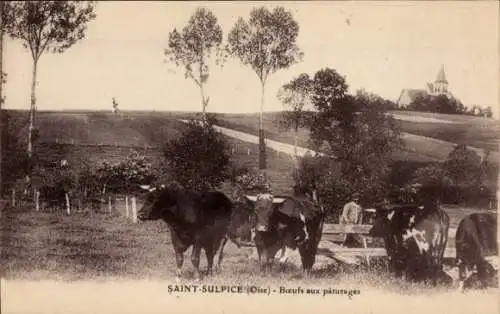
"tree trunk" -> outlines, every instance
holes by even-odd
[[[203,84],[200,84],[200,91],[202,107],[202,122],[205,122],[205,100],[204,93]]]
[[[202,122],[205,123],[206,121],[206,108],[208,104],[208,99],[205,98],[204,91],[204,87],[202,82],[200,85],[200,90],[202,105]]]
[[[297,149],[298,143],[298,126],[295,126],[294,131],[294,165],[297,171],[298,167],[298,147]]]
[[[28,146],[27,148],[28,158],[30,166],[26,175],[26,181],[29,185],[31,174],[32,159],[33,151],[33,132],[35,120],[36,102],[36,89],[37,67],[38,59],[34,59],[33,62],[32,80],[31,91],[31,95],[30,116],[28,134]]]
[[[4,1],[0,1],[0,19],[2,19],[0,22],[0,198],[2,195],[3,190],[2,169],[2,132],[3,120],[2,116],[3,88],[3,30],[5,21],[3,21],[4,11]]]
[[[265,83],[263,80],[261,83],[262,88],[261,91],[261,104],[259,118],[259,169],[264,170],[262,169],[266,169],[266,154],[265,137],[263,125],[263,115],[264,105],[265,87]]]

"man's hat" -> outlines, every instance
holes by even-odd
[[[356,192],[352,194],[352,199],[359,199],[360,196],[359,193]]]

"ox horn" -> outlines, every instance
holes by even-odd
[[[146,190],[150,192],[152,192],[156,190],[156,186],[155,188],[153,188],[149,185],[140,185],[140,188]]]

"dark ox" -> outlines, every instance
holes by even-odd
[[[220,246],[218,257],[217,268],[220,269],[224,254],[224,249],[227,242],[229,240],[239,248],[253,246],[252,242],[254,235],[254,215],[252,207],[243,202],[233,202],[233,209],[227,234],[223,239]]]
[[[473,213],[463,218],[459,223],[456,234],[456,260],[459,271],[459,290],[472,287],[475,283],[479,282],[481,288],[485,288],[489,285],[495,285],[492,281],[496,276],[496,271],[491,262],[499,262],[490,258],[498,256],[497,229],[497,214],[492,212],[486,212],[482,213]],[[467,273],[475,267],[478,272],[469,277]]]
[[[255,243],[261,265],[261,271],[265,272],[266,270],[271,269],[277,251],[286,246],[294,250],[298,247],[303,268],[307,273],[311,270],[315,261],[318,245],[321,238],[324,218],[324,214],[320,206],[315,206],[313,203],[306,200],[302,201],[294,197],[284,196],[274,197],[270,194],[260,194],[255,197],[247,196],[247,198],[253,205],[255,209],[256,222],[255,229]]]
[[[378,209],[376,218],[373,226],[369,232],[370,236],[383,238],[389,261],[389,269],[397,278],[404,277],[411,281],[428,283],[434,285],[439,283],[452,284],[452,279],[443,270],[443,258],[448,238],[449,216],[442,210],[438,208],[427,209],[422,206],[412,205],[392,205],[382,209]]]
[[[211,274],[215,254],[227,232],[232,211],[232,203],[223,193],[216,191],[201,193],[186,190],[163,188],[158,190],[152,189],[138,215],[139,220],[154,220],[161,219],[166,222],[170,230],[172,242],[176,257],[177,270],[176,274],[177,278],[181,278],[184,253],[189,247],[193,246],[191,259],[197,279],[201,277],[199,268],[201,248],[205,250],[207,261],[207,274]]]

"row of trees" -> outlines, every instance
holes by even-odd
[[[430,95],[419,95],[416,99],[405,108],[401,108],[404,110],[431,112],[449,114],[458,114],[480,116],[492,118],[492,108],[489,106],[484,108],[476,105],[470,107],[466,107],[462,102],[453,97],[448,97],[445,95],[440,95],[436,96]]]
[[[262,170],[266,168],[265,146],[262,114],[264,109],[265,86],[270,75],[281,69],[285,69],[298,62],[302,59],[303,54],[295,43],[299,32],[299,25],[290,12],[279,5],[272,10],[262,7],[252,9],[247,21],[240,16],[227,35],[227,43],[223,44],[223,32],[214,13],[205,8],[197,8],[182,31],[175,29],[169,34],[168,48],[164,50],[168,60],[184,68],[186,78],[192,79],[200,89],[202,109],[202,120],[205,120],[205,114],[210,98],[205,94],[204,87],[209,78],[209,69],[210,59],[215,56],[215,63],[221,67],[230,56],[238,59],[243,65],[251,68],[256,74],[261,84],[261,97],[259,127],[259,165]]]

